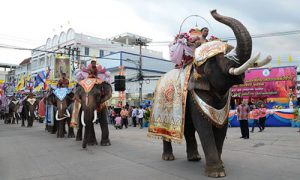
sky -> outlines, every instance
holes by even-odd
[[[116,35],[128,32],[144,36],[150,38],[155,42],[167,42],[172,41],[174,36],[179,32],[180,25],[187,16],[196,14],[201,16],[206,19],[208,23],[199,18],[190,18],[185,21],[182,26],[182,31],[187,31],[196,24],[200,27],[206,26],[210,28],[210,34],[222,38],[233,37],[234,35],[230,28],[214,20],[210,14],[210,10],[217,9],[218,13],[238,19],[246,26],[251,35],[300,30],[300,2],[295,0],[287,0],[283,1],[275,0],[189,0],[91,0],[23,0],[10,0],[1,2],[0,11],[1,28],[0,29],[0,45],[9,45],[27,48],[35,48],[46,43],[47,38],[64,31],[71,27],[78,33],[86,34],[102,38],[110,38]],[[261,52],[262,56],[271,55],[276,62],[279,55],[281,57],[281,61],[285,61],[290,54],[293,58],[293,64],[300,62],[300,34],[284,36],[259,38],[253,39],[253,57],[256,53]],[[31,51],[12,50],[0,48],[0,63],[5,63],[18,64],[24,59],[30,57]],[[164,52],[164,58],[168,58],[168,48],[166,43],[157,43],[155,44],[149,44],[149,48]],[[230,44],[235,45],[235,41],[229,41]]]

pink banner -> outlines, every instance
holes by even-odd
[[[290,88],[294,90],[293,92],[295,95],[296,77],[297,75],[296,66],[288,66],[286,67],[267,68],[259,69],[251,69],[247,71],[246,70],[244,84],[235,86],[231,90],[233,96],[238,97],[257,97],[278,98],[287,98],[290,92]]]

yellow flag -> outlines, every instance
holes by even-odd
[[[277,60],[278,64],[279,66],[281,62],[280,57],[279,55],[278,58],[278,62]]]
[[[293,61],[291,60],[293,60],[291,55],[288,56],[288,61],[291,62]]]
[[[22,87],[23,89],[25,85],[24,84],[24,78],[23,73],[20,77],[20,78],[16,87],[16,91],[18,91],[22,89]]]
[[[30,81],[30,74],[28,74],[26,78],[26,81]]]

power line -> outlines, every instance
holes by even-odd
[[[257,34],[251,35],[251,38],[263,38],[267,37],[284,36],[291,35],[300,34],[300,30],[292,30],[292,31],[276,32],[271,33]],[[168,44],[171,42],[169,41],[159,41],[155,42],[156,41],[152,42],[151,42],[149,46],[160,46],[160,44]],[[219,39],[222,39],[220,40],[229,41],[236,40],[236,38],[234,37],[224,37]]]

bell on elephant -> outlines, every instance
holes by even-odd
[[[197,130],[202,146],[206,161],[206,167],[205,172],[208,177],[222,177],[226,176],[224,165],[221,158],[224,140],[227,132],[227,118],[230,106],[230,88],[234,85],[244,83],[244,73],[248,68],[262,66],[271,61],[270,55],[262,61],[258,61],[259,54],[253,58],[250,59],[252,52],[252,40],[250,35],[245,26],[236,19],[218,14],[216,10],[210,11],[214,19],[230,27],[234,33],[237,40],[237,45],[235,48],[230,45],[219,40],[210,41],[204,43],[193,51],[194,62],[185,65],[180,69],[174,69],[166,73],[160,80],[156,87],[152,109],[152,113],[148,130],[148,136],[163,139],[163,149],[162,160],[175,160],[171,142],[183,142],[183,135],[186,141],[187,157],[188,161],[199,161],[201,158],[199,154],[195,133]],[[230,52],[232,52],[230,56],[226,56]],[[196,76],[191,76],[191,74],[196,74]]]

